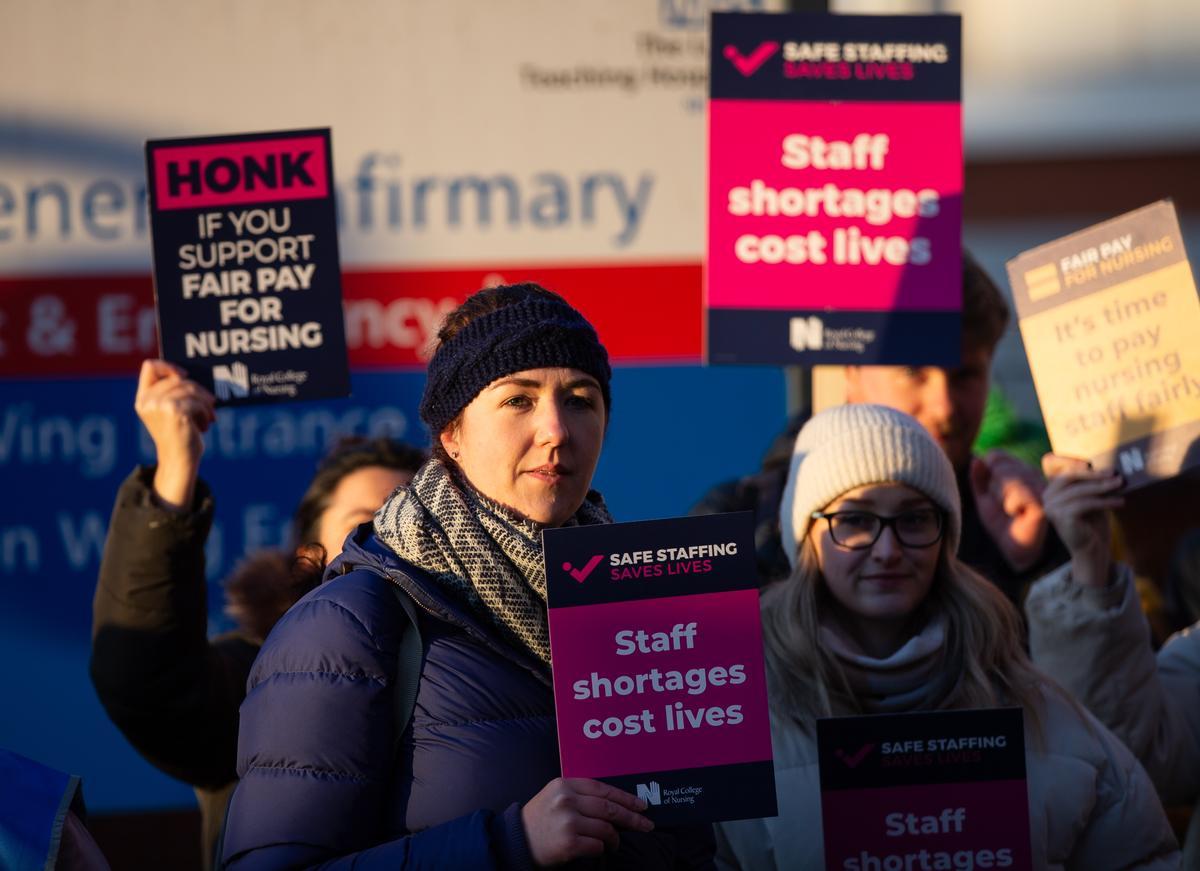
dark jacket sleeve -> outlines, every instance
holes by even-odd
[[[381,611],[398,608],[384,585],[364,582],[356,571],[323,585],[296,604],[274,628],[253,668],[242,713],[238,760],[239,782],[230,805],[224,841],[225,867],[239,871],[312,868],[337,869],[532,868],[517,803],[498,814],[483,809],[413,834],[396,837],[389,835],[397,788],[394,778],[395,682],[402,621],[379,619]]]
[[[213,521],[213,499],[205,483],[198,482],[194,504],[186,512],[174,513],[158,505],[152,494],[153,467],[139,467],[123,482],[116,499],[105,544],[94,601],[91,676],[99,698],[114,723],[140,753],[159,769],[195,786],[214,789],[234,780],[239,705],[245,694],[245,682],[258,645],[232,636],[209,643],[207,636],[207,591],[205,583],[204,545]]]

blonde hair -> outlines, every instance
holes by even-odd
[[[930,592],[920,608],[945,615],[945,672],[957,678],[945,697],[937,705],[938,709],[992,707],[1019,704],[1029,715],[1034,735],[1039,735],[1043,690],[1058,690],[1032,664],[1022,646],[1023,627],[1018,612],[999,589],[947,551],[943,543]],[[819,629],[821,614],[830,607],[829,596],[811,537],[804,538],[793,575],[766,588],[761,604],[765,650],[772,708],[810,730],[816,718],[864,713],[837,658],[820,642]]]

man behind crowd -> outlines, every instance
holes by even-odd
[[[946,452],[954,468],[963,509],[959,557],[1001,588],[1016,603],[1029,583],[1066,559],[1065,551],[1049,527],[1041,503],[1042,479],[1036,472],[1011,455],[996,450],[983,457],[972,456],[972,446],[981,426],[988,393],[992,358],[1010,318],[1008,305],[997,286],[967,251],[963,252],[962,362],[957,367],[855,366],[846,368],[846,402],[884,404],[914,416]],[[780,532],[779,513],[796,433],[808,415],[807,411],[793,419],[769,450],[758,474],[716,486],[691,510],[694,515],[740,510],[756,510],[756,545],[761,581],[766,582],[789,575],[796,543]]]

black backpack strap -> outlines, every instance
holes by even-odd
[[[388,579],[389,584],[409,623],[403,628],[398,649],[398,659],[393,699],[395,715],[394,748],[394,757],[398,758],[401,747],[401,739],[411,720],[415,706],[423,663],[423,647],[416,608],[411,598],[398,586]]]
[[[366,570],[376,575],[390,588],[407,619],[407,624],[401,630],[393,701],[395,718],[394,749],[393,758],[398,760],[402,737],[412,717],[419,686],[419,681],[423,663],[423,646],[420,633],[417,609],[411,597],[393,580],[377,568],[366,566],[355,566],[343,562],[340,566],[340,573],[344,575],[356,570]],[[368,526],[372,521],[368,521],[361,526]]]

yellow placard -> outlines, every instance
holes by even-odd
[[[1200,419],[1200,305],[1186,260],[1021,320],[1020,327],[1050,439],[1055,453],[1091,458],[1118,445]]]

